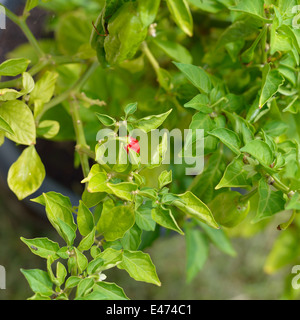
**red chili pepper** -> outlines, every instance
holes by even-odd
[[[131,137],[129,137],[130,141],[128,145],[127,144],[125,148],[127,152],[128,154],[129,152],[129,148],[139,154],[140,154],[140,147],[139,142],[138,140]]]

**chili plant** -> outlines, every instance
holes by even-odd
[[[31,200],[45,207],[47,218],[63,240],[62,245],[47,238],[21,239],[34,254],[46,259],[47,270],[21,270],[34,293],[33,299],[128,299],[122,288],[106,277],[105,271],[112,268],[125,270],[133,279],[161,286],[160,281],[150,255],[141,251],[160,235],[158,229],[168,229],[186,237],[187,281],[192,281],[202,268],[208,257],[210,242],[230,257],[237,254],[229,241],[231,236],[248,236],[264,230],[275,218],[280,220],[278,238],[266,260],[265,271],[272,274],[287,264],[297,264],[300,255],[299,238],[300,183],[299,152],[299,68],[300,36],[297,15],[298,1],[268,0],[165,0],[137,0],[49,1],[27,0],[23,13],[20,17],[6,9],[6,14],[24,33],[29,42],[8,54],[8,59],[0,65],[0,75],[15,78],[0,82],[0,144],[6,138],[26,148],[8,172],[8,185],[20,200],[30,196],[39,189],[46,175],[45,168],[35,146],[40,139],[58,141],[75,140],[75,164],[81,165],[83,174],[83,194],[77,206],[72,205],[69,198],[52,190]],[[167,139],[163,138],[147,165],[141,162],[142,145],[130,132],[138,128],[147,134],[161,127],[204,131],[204,172],[193,177],[184,174],[185,165],[166,165],[164,161],[168,148]],[[36,39],[26,23],[36,5],[50,12],[45,29],[53,32],[54,38]],[[119,146],[115,164],[104,162],[107,145],[112,141]],[[109,128],[110,135],[96,139],[97,131]],[[288,285],[284,297],[293,298],[296,293]],[[193,133],[188,142],[195,148],[199,140]],[[119,135],[125,125],[127,134]]]

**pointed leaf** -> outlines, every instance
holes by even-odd
[[[54,293],[52,289],[53,285],[53,284],[47,272],[38,269],[34,269],[28,270],[21,269],[22,274],[24,275],[28,282],[31,288],[35,293],[39,293],[46,296],[50,296]]]
[[[97,227],[98,231],[102,234],[107,241],[114,241],[123,237],[127,230],[128,230],[134,225],[135,221],[134,211],[130,207],[126,206],[117,206],[119,207],[114,207],[110,210],[103,210],[99,221]]]
[[[200,67],[189,64],[178,63],[174,62],[174,63],[179,70],[184,73],[184,74],[191,83],[203,93],[210,93],[211,88],[212,86],[210,78],[208,74],[201,68]]]
[[[245,165],[243,161],[243,156],[241,155],[233,160],[228,166],[225,171],[224,175],[219,183],[215,188],[215,189],[228,188],[238,188],[247,187],[251,184],[251,180],[246,177],[248,177],[248,173],[244,168]]]
[[[167,4],[173,18],[176,23],[188,36],[192,36],[193,34],[193,20],[191,12],[187,0],[167,0]]]
[[[25,243],[28,247],[34,254],[47,259],[49,256],[58,257],[56,254],[59,249],[59,244],[48,239],[49,238],[44,238],[26,239],[22,237],[21,236],[21,241]]]
[[[274,191],[272,190],[270,185],[268,185],[264,178],[262,178],[259,183],[259,189],[258,187],[259,196],[259,200],[257,213],[255,217],[252,222],[256,223],[262,220],[270,217],[284,210],[285,208],[285,202],[282,191]]]
[[[149,255],[140,251],[132,251],[124,250],[123,254],[123,258],[122,262],[118,266],[118,268],[126,270],[131,277],[137,281],[141,281],[154,284],[161,287],[161,283],[157,276],[155,267],[153,264]]]
[[[4,62],[0,65],[0,76],[16,76],[25,72],[30,62],[30,60],[22,58],[18,59],[11,59]]]
[[[176,201],[175,200],[174,205],[188,215],[192,216],[192,217],[205,223],[214,228],[219,229],[219,227],[213,216],[213,215],[209,208],[198,198],[197,198],[192,192],[188,191],[186,193],[179,195],[178,195],[181,201]]]
[[[27,105],[23,101],[16,100],[12,101],[9,101],[2,104],[0,108],[0,117],[4,119],[10,126],[14,133],[13,135],[6,133],[7,138],[17,143],[24,145],[32,145],[36,143],[36,128],[34,118],[31,111]]]
[[[230,130],[226,128],[218,128],[208,133],[211,135],[221,140],[221,142],[225,144],[228,148],[238,155],[242,152],[240,152],[241,142],[239,136],[233,131]]]
[[[34,146],[31,146],[26,148],[18,159],[10,168],[8,174],[8,184],[10,188],[17,196],[19,200],[22,200],[33,193],[39,189],[45,177],[45,169],[43,164]]]
[[[207,237],[201,231],[197,229],[185,228],[186,238],[186,254],[187,258],[186,267],[186,272],[187,282],[190,283],[202,269],[208,257],[209,249],[209,243]]]

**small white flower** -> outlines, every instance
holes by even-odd
[[[153,37],[156,37],[157,35],[156,31],[157,23],[154,23],[150,25],[149,30],[149,35]]]
[[[99,275],[98,281],[102,281],[106,280],[107,276],[104,274],[100,272]]]

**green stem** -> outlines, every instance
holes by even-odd
[[[44,56],[44,52],[43,51],[40,47],[36,39],[27,25],[25,20],[21,19],[20,18],[20,22],[19,27],[20,27],[27,38],[29,42],[35,50],[37,54],[40,58]]]
[[[95,152],[94,152],[87,146],[81,145],[77,145],[76,147],[76,151],[80,154],[85,154],[90,158],[94,160],[95,160],[96,154],[95,156]]]
[[[41,49],[36,39],[29,28],[26,23],[26,18],[24,17],[19,17],[12,12],[6,7],[5,8],[7,17],[17,25],[20,27],[24,34],[27,38],[30,44],[32,45],[36,52],[39,57],[43,57],[44,56],[44,52]]]
[[[158,62],[149,49],[146,42],[143,42],[141,46],[141,49],[144,53],[148,59],[156,73],[159,71],[160,67]]]
[[[83,125],[80,116],[79,109],[80,107],[75,97],[70,102],[70,112],[72,117],[76,138],[77,145],[76,148],[77,151],[81,149],[88,149],[88,147],[85,136],[84,131]],[[82,152],[78,152],[80,159],[81,164],[84,177],[85,179],[88,175],[90,170],[89,162],[89,158],[87,154]]]
[[[66,100],[67,98],[73,94],[75,95],[82,87],[94,72],[98,66],[98,62],[95,62],[90,65],[82,76],[74,85],[64,92],[51,100],[50,102],[44,105],[44,109],[43,110],[36,119],[38,123],[39,121],[46,112],[50,109]]]
[[[271,177],[274,181],[272,185],[277,189],[283,192],[284,193],[289,194],[291,190],[290,189],[289,187],[288,187],[277,178],[278,177],[273,176]]]
[[[285,223],[280,224],[277,228],[277,229],[281,231],[281,230],[285,230],[291,225],[294,220],[296,216],[297,212],[298,211],[294,210],[289,220]]]
[[[240,201],[242,202],[246,202],[247,201],[253,196],[257,193],[258,189],[257,187],[253,189],[253,190],[246,194],[240,197]]]

